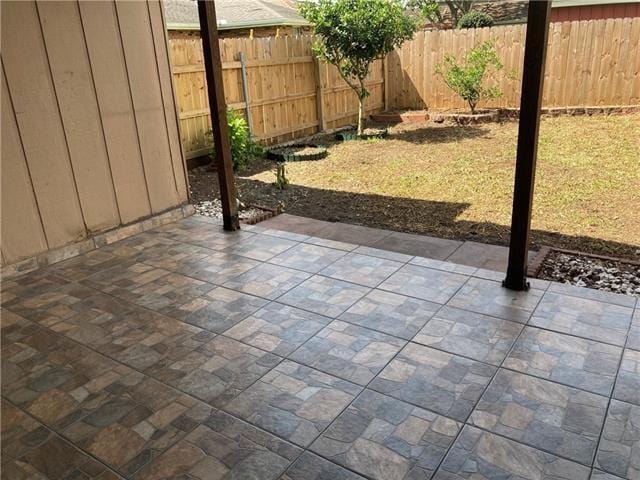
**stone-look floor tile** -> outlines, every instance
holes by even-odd
[[[222,333],[267,304],[268,300],[238,292],[234,290],[219,287],[210,291],[205,295],[196,299],[190,303],[183,306],[180,312],[172,311],[172,316],[191,324],[216,333]]]
[[[193,249],[198,247],[178,243],[155,234],[147,233],[140,233],[70,259],[52,265],[49,270],[54,273],[72,281],[79,281],[91,275],[119,265],[126,261],[143,261],[143,258],[169,261],[172,256],[167,252],[171,250],[172,254],[185,254],[180,249],[185,249],[196,255]]]
[[[512,439],[572,460],[590,466],[596,449],[607,406],[607,398],[580,390],[515,372],[500,370],[488,388],[469,419],[471,424],[505,436]]]
[[[290,361],[284,361],[225,406],[226,411],[293,443],[306,447],[343,411],[362,389],[356,385]]]
[[[632,323],[628,335],[627,343],[626,347],[629,348],[640,351],[640,309],[636,309],[633,318]]]
[[[133,472],[184,435],[209,413],[210,407],[196,401],[163,384],[62,337],[42,329],[20,342],[4,349],[3,367],[9,365],[8,374],[3,375],[3,395],[10,401],[49,427],[62,434],[74,444],[125,476]]]
[[[428,258],[434,258],[439,260],[443,260],[450,256],[455,250],[459,248],[462,242],[458,241],[415,234],[399,232],[392,232],[376,242],[372,246],[376,248],[412,255],[416,255]]]
[[[146,311],[141,313],[140,324],[129,324],[129,319],[125,320],[125,327],[102,337],[90,340],[86,338],[78,338],[78,333],[74,325],[71,331],[66,331],[67,323],[57,325],[53,328],[61,333],[77,340],[104,354],[137,370],[151,374],[168,363],[178,360],[216,336],[212,333],[172,318]],[[82,331],[83,337],[88,332]]]
[[[351,243],[323,238],[311,237],[304,241],[306,243],[325,247],[345,251],[345,252],[352,251],[358,247],[358,245]]]
[[[447,302],[460,288],[467,281],[467,277],[463,275],[426,268],[414,265],[405,265],[379,286],[379,288],[385,290],[443,304]]]
[[[365,480],[363,477],[341,467],[309,452],[305,451],[279,480]]]
[[[130,262],[95,274],[84,280],[84,284],[101,291],[146,308],[172,316],[178,311],[215,287],[211,284],[141,263]]]
[[[357,302],[348,310],[340,316],[341,320],[410,340],[442,305],[414,298],[379,290],[373,290],[362,299]]]
[[[46,294],[52,290],[71,282],[62,277],[54,274],[47,269],[42,269],[13,278],[7,279],[3,278],[0,287],[1,299],[3,307],[9,305],[17,299],[21,299],[30,298],[42,294]]]
[[[255,233],[258,233],[286,239],[298,242],[303,242],[310,238],[309,235],[291,232],[276,229],[268,228],[263,228],[257,225],[255,225],[251,231]],[[246,224],[241,227],[246,229]]]
[[[454,253],[447,258],[447,261],[459,264],[469,265],[475,267],[488,269],[505,272],[508,262],[509,248],[504,246],[487,244],[471,241],[465,241]]]
[[[221,406],[244,390],[275,366],[281,361],[280,357],[225,337],[219,336],[176,362],[166,365],[163,369],[153,373],[158,378],[167,383],[216,407]]]
[[[75,410],[78,403],[73,397],[69,396],[67,392],[81,385],[104,376],[117,378],[122,375],[116,371],[117,363],[81,346],[76,343],[42,328],[37,328],[18,342],[2,345],[2,393],[5,398],[35,416],[48,425],[55,425],[67,415]],[[128,372],[129,368],[122,367]]]
[[[71,281],[79,281],[93,274],[116,266],[126,261],[130,258],[134,258],[140,254],[140,251],[129,249],[122,249],[130,256],[120,256],[105,248],[100,248],[55,264],[47,270]]]
[[[40,328],[38,325],[31,321],[6,309],[1,309],[0,312],[1,330],[0,328],[1,344],[3,347],[20,342],[25,338],[31,335]]]
[[[321,271],[322,275],[328,276],[339,280],[343,280],[370,287],[375,287],[386,279],[400,268],[403,264],[395,261],[354,253],[349,253]]]
[[[608,411],[594,466],[616,476],[632,480],[640,478],[640,406],[618,401],[614,399],[611,403]],[[606,480],[599,476],[600,480]]]
[[[378,332],[348,323],[336,320],[320,331],[291,355],[291,359],[322,371],[361,385],[367,385],[374,377],[405,344],[403,340]]]
[[[272,300],[276,299],[309,278],[311,274],[292,269],[270,264],[262,264],[246,272],[223,284],[224,287]]]
[[[598,342],[530,327],[527,326],[504,363],[504,367],[559,382],[564,384],[607,396],[611,394],[622,350],[621,348]]]
[[[243,257],[222,252],[214,252],[205,257],[194,259],[186,259],[176,265],[173,271],[196,279],[215,284],[220,285],[246,272],[259,265],[260,262]]]
[[[419,257],[415,257],[408,263],[428,268],[429,268],[467,275],[471,275],[475,273],[476,269],[475,267],[453,263],[446,261],[437,260],[429,258]]]
[[[371,383],[370,388],[420,406],[463,422],[470,413],[495,372],[496,368],[485,364],[413,343],[409,343]]]
[[[127,476],[133,473],[156,457],[206,419],[210,414],[211,408],[190,398],[161,383],[136,373],[132,373],[107,386],[100,398],[86,401],[85,416],[62,431],[67,438],[112,468]]]
[[[36,289],[23,294],[4,304],[6,308],[23,317],[44,326],[50,327],[80,314],[85,318],[91,318],[93,312],[101,316],[106,315],[104,322],[108,324],[110,318],[117,317],[122,321],[135,307],[122,301],[100,293],[93,289],[74,283],[67,283],[60,286],[52,286],[42,290]],[[110,328],[107,324],[106,329]]]
[[[590,480],[621,480],[621,477],[616,476],[596,469],[594,468],[591,473]]]
[[[433,480],[588,480],[591,469],[584,466],[556,456],[469,426],[465,426],[462,432],[447,455],[435,476]]]
[[[394,252],[365,246],[359,246],[352,252],[356,253],[380,258],[394,261],[402,263],[406,263],[415,258],[411,255],[408,255],[401,253]]]
[[[496,281],[501,283],[505,278],[505,273],[503,268],[500,271],[478,268],[473,274],[472,276],[488,280]],[[551,282],[535,278],[528,277],[526,280],[530,285],[530,287],[534,289],[546,291],[549,286]]]
[[[38,422],[7,402],[2,401],[2,479],[73,479],[90,479],[113,480],[122,478]]]
[[[178,479],[219,480],[245,479],[276,480],[301,453],[301,449],[226,414],[222,412],[216,412],[186,437],[135,475],[135,480],[169,480]]]
[[[415,342],[495,365],[500,365],[523,328],[521,324],[476,313],[445,306],[423,327],[413,340]]]
[[[429,479],[456,436],[461,426],[458,422],[366,389],[311,446],[311,450],[339,464],[375,480]]]
[[[289,305],[314,312],[323,315],[334,318],[341,314],[358,300],[368,293],[370,289],[365,287],[321,276],[313,276],[278,299],[278,301]]]
[[[613,396],[616,399],[640,405],[640,351],[625,349],[620,366]]]
[[[245,343],[282,356],[287,356],[330,322],[330,318],[274,302],[256,312],[225,332],[225,335]]]
[[[574,285],[552,282],[548,290],[554,293],[562,294],[579,297],[580,298],[593,300],[633,308],[635,305],[635,296],[621,294],[588,288],[579,287]]]
[[[76,284],[68,284],[46,294],[42,294],[13,304],[10,308],[14,309],[22,315],[63,335],[126,364],[137,370],[145,370],[160,362],[180,357],[212,338],[213,334],[182,322],[136,306],[125,301]]]
[[[240,230],[232,232],[224,231],[221,225],[212,224],[203,222],[195,221],[188,222],[183,220],[183,221],[165,225],[147,233],[156,234],[173,240],[191,244],[215,250],[221,250],[245,240],[252,238],[256,234],[246,231]]]
[[[270,263],[305,271],[312,273],[317,273],[340,258],[345,255],[345,251],[305,243],[301,243],[271,259]]]
[[[209,249],[190,244],[176,242],[172,242],[167,245],[162,244],[154,247],[143,250],[136,258],[136,260],[155,267],[175,272],[184,262],[191,260],[195,261],[206,257],[213,252]]]
[[[547,292],[531,318],[530,325],[537,326],[548,329],[620,346],[624,345],[633,310],[629,308],[582,298]]]
[[[225,248],[226,252],[242,256],[260,261],[267,261],[296,245],[297,242],[267,235],[257,234],[249,238]]]
[[[543,291],[532,289],[526,292],[513,291],[502,287],[500,283],[472,277],[449,302],[448,305],[454,307],[521,323],[526,323],[543,295]]]

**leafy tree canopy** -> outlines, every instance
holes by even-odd
[[[412,37],[416,27],[414,20],[407,16],[403,5],[400,0],[307,0],[300,5],[300,14],[313,25],[315,34],[321,38],[314,48],[315,53],[337,67],[344,79],[357,94],[360,102],[360,118],[363,112],[363,100],[369,94],[363,83],[372,63]],[[358,133],[362,134],[362,121],[359,117]]]

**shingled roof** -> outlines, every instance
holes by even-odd
[[[297,2],[290,0],[215,0],[218,28],[222,30],[245,28],[254,28],[264,26],[303,25],[309,24],[298,14],[295,6]],[[196,0],[164,0],[167,27],[171,30],[199,30],[199,20]]]

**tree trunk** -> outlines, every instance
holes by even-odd
[[[471,113],[473,116],[475,113],[475,109],[477,104],[474,102],[470,101],[468,102],[470,107]]]
[[[365,114],[365,97],[359,95],[358,99],[359,99],[358,119],[357,134],[359,136],[363,135],[364,126],[363,126]]]

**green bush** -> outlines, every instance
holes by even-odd
[[[468,103],[473,115],[479,100],[497,98],[501,96],[500,90],[496,87],[487,87],[483,85],[485,75],[491,67],[501,71],[503,67],[491,41],[485,41],[468,51],[463,60],[459,62],[454,56],[445,55],[444,62],[436,67],[436,73],[441,76],[447,86],[455,92]]]
[[[250,136],[246,120],[243,116],[231,110],[228,110],[227,117],[233,166],[234,170],[240,170],[244,168],[255,158],[263,154],[263,149],[261,145],[253,141]],[[210,130],[207,134],[209,140],[212,145],[211,148],[210,158],[214,161],[215,155],[215,147],[212,141],[212,133]]]
[[[475,28],[490,27],[494,25],[494,19],[488,14],[484,12],[472,10],[462,16],[459,21],[457,25],[458,28]]]

